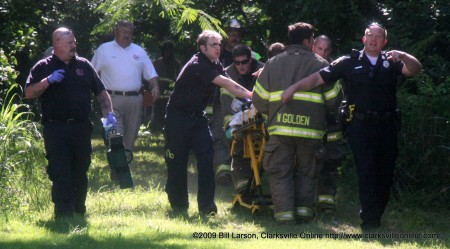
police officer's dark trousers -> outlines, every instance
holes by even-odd
[[[395,123],[390,121],[380,122],[369,122],[354,118],[348,128],[348,141],[352,151],[356,166],[357,171],[361,206],[360,216],[362,220],[361,226],[363,230],[380,227],[381,219],[388,201],[390,189],[392,184],[396,158],[398,154],[397,139],[397,132]]]
[[[168,176],[166,186],[166,190],[172,209],[187,210],[189,206],[188,198],[187,177],[187,167],[190,151],[194,152],[197,161],[198,179],[198,191],[197,195],[198,207],[200,211],[205,210],[212,206],[216,207],[214,203],[215,186],[213,166],[213,144],[207,118],[203,114],[197,113],[188,113],[175,110],[168,110],[166,115],[164,131],[166,138],[166,145],[165,158],[168,168]]]
[[[91,162],[91,154],[92,150],[91,143],[91,138],[92,124],[87,118],[85,121],[74,123],[76,124],[67,124],[56,122],[44,122],[44,140],[46,153],[46,157],[48,161],[47,173],[52,183],[52,200],[55,205],[55,215],[71,215],[74,211],[81,214],[86,212],[85,202],[87,193],[88,183],[87,172]]]

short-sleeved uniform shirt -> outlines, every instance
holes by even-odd
[[[379,55],[376,65],[372,65],[364,52],[360,50],[359,55],[353,56],[345,56],[338,59],[328,66],[320,70],[320,74],[323,80],[327,83],[332,83],[343,77],[343,87],[349,104],[355,104],[356,108],[355,110],[359,112],[374,112],[381,113],[394,112],[397,106],[396,99],[397,76],[402,74],[403,61],[395,62],[388,60],[385,51]]]
[[[142,83],[142,79],[148,80],[158,76],[158,75],[149,57],[144,49],[136,44],[132,43],[127,47],[123,49],[115,40],[103,44],[97,49],[92,60],[94,67],[99,73],[107,89],[115,91],[139,91]]]
[[[65,69],[64,78],[60,83],[51,84],[41,95],[42,115],[43,120],[49,119],[60,120],[66,120],[70,119],[81,120],[88,119],[91,108],[91,92],[97,95],[105,89],[103,84],[94,68],[88,60],[84,58],[75,56],[67,65],[56,56],[53,55],[38,62],[32,69],[27,80],[26,86],[37,83],[49,76],[56,70],[61,69]]]
[[[207,105],[210,97],[214,90],[216,85],[212,82],[218,75],[226,75],[222,65],[219,61],[211,62],[203,53],[199,52],[192,57],[186,64],[181,71],[176,81],[174,90],[169,99],[167,108],[188,112],[194,112],[198,113],[203,111]]]

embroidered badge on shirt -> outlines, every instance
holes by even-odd
[[[80,69],[76,69],[76,74],[79,76],[83,76],[84,74],[84,70]]]

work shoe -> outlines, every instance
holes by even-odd
[[[199,212],[201,215],[210,216],[214,216],[216,215],[218,211],[217,206],[213,203],[208,206],[204,208],[201,208],[199,211]]]
[[[339,223],[335,215],[335,210],[331,209],[322,209],[320,215],[320,220],[325,223],[329,223],[334,225],[338,225]]]

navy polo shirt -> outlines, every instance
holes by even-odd
[[[192,112],[200,113],[205,109],[212,94],[216,86],[212,81],[219,75],[225,75],[222,64],[218,61],[212,63],[203,53],[199,52],[192,57],[186,64],[181,71],[175,83],[174,90],[169,99],[167,108],[191,113]]]
[[[43,79],[49,76],[56,70],[61,69],[65,69],[64,78],[60,83],[51,84],[41,95],[42,117],[44,121],[47,118],[58,120],[65,120],[70,119],[81,120],[88,119],[91,108],[91,93],[98,95],[101,91],[106,90],[97,73],[89,61],[84,58],[75,56],[67,65],[56,56],[53,55],[38,62],[32,69],[27,80],[26,87],[39,82]]]
[[[396,98],[397,76],[402,75],[403,62],[395,62],[387,60],[387,56],[383,51],[379,56],[376,65],[372,65],[362,50],[358,58],[352,58],[349,56],[344,56],[334,61],[328,66],[320,70],[320,74],[323,80],[328,83],[333,83],[342,78],[344,90],[348,103],[356,105],[356,111],[361,112],[377,112],[379,113],[394,112],[397,105]]]

